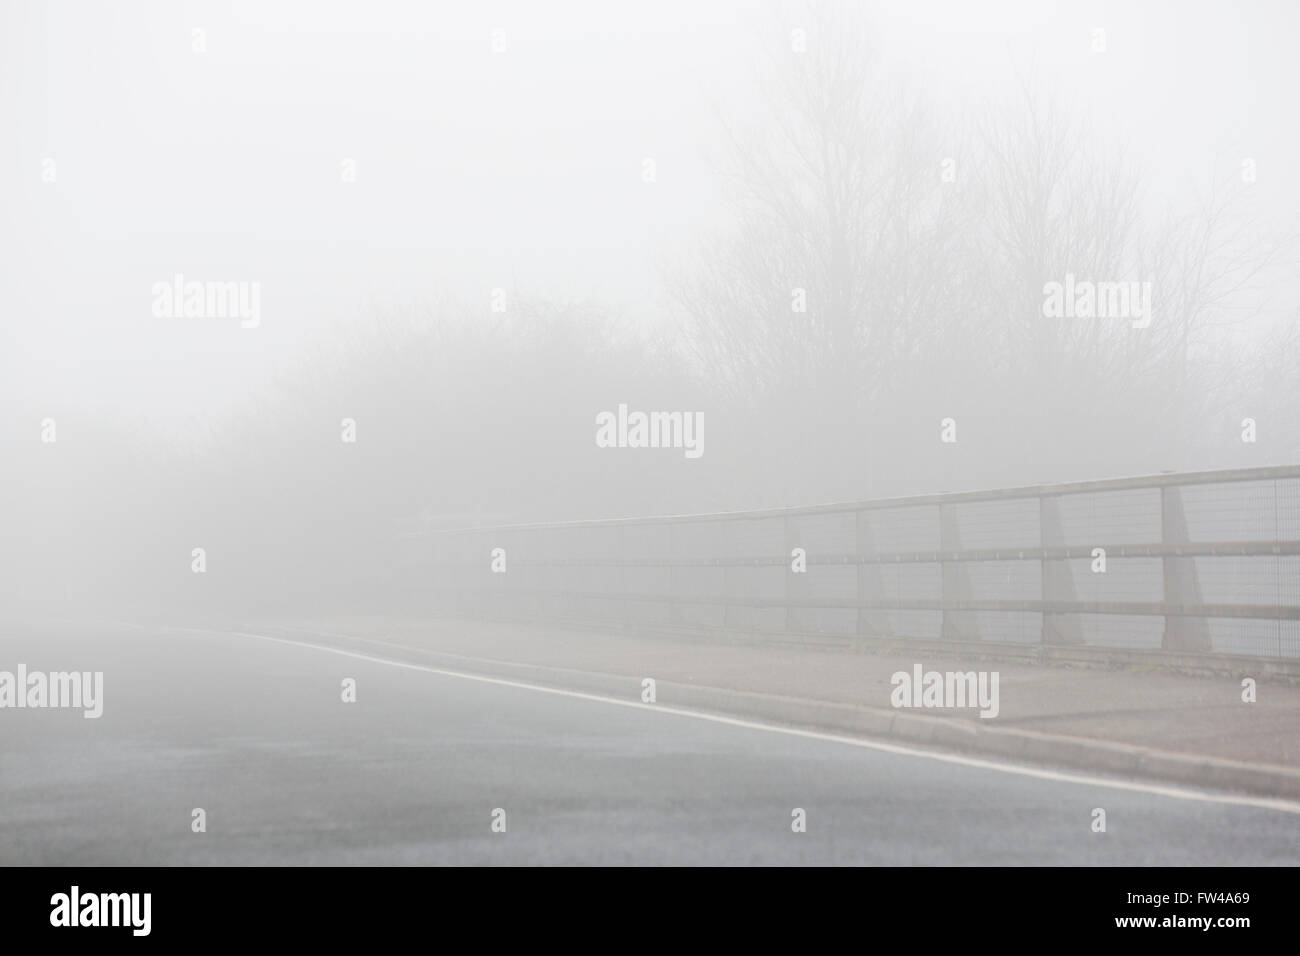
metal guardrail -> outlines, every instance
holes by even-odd
[[[407,534],[408,568],[447,610],[528,618],[608,621],[636,625],[889,638],[1109,647],[1300,658],[1300,465],[1160,475],[821,505],[776,510],[463,528]]]

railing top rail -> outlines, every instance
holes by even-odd
[[[593,527],[609,527],[763,519],[898,508],[905,507],[1049,497],[1098,492],[1300,478],[1300,464],[1236,469],[1160,474],[945,493],[937,493],[792,507],[743,511],[589,519],[566,521],[471,526],[404,533],[403,538],[420,538],[480,532],[506,532]]]

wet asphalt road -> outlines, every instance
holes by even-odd
[[[1300,861],[1300,813],[1109,788],[1100,781],[1045,779],[678,714],[451,676],[245,636],[125,628],[49,627],[0,630],[0,669],[104,671],[104,712],[98,720],[74,710],[0,709],[0,865],[275,864],[800,864],[1293,865]],[[1093,808],[1106,810],[1107,833],[1092,832]],[[342,681],[356,680],[356,703],[342,702]],[[806,833],[791,832],[794,808],[806,813]],[[206,813],[206,833],[191,832],[195,808]],[[504,810],[505,833],[492,831],[496,809]]]

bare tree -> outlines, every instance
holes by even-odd
[[[1230,386],[1203,352],[1216,326],[1255,310],[1262,278],[1283,245],[1264,239],[1240,191],[1218,186],[1193,215],[1162,214],[1144,192],[1142,178],[1120,151],[1105,150],[1085,117],[1022,83],[1018,103],[963,125],[944,122],[876,67],[862,18],[846,8],[813,7],[806,17],[808,49],[798,53],[785,35],[770,39],[759,71],[766,110],[759,122],[720,122],[726,150],[719,166],[733,204],[734,230],[707,242],[669,284],[699,366],[724,398],[746,409],[753,439],[767,435],[767,452],[754,452],[750,493],[773,504],[830,495],[917,489],[920,482],[1007,483],[1196,465],[1197,430],[1204,432],[1211,393]],[[1154,317],[1075,319],[1044,316],[1044,285],[1069,274],[1093,282],[1151,282]],[[964,458],[937,449],[938,415],[958,412],[980,423],[984,454]],[[808,438],[801,423],[830,420],[838,425]],[[799,470],[816,484],[791,476],[789,450],[798,447]],[[1024,474],[1026,446],[1034,447],[1034,474]]]
[[[867,399],[887,385],[890,365],[917,345],[951,287],[936,278],[933,264],[944,261],[958,218],[956,197],[940,189],[939,133],[918,100],[880,85],[874,73],[861,20],[834,8],[818,7],[809,14],[809,49],[793,52],[788,36],[769,39],[762,68],[768,111],[762,123],[741,128],[721,119],[727,154],[720,164],[737,214],[734,237],[714,239],[695,260],[698,266],[690,275],[673,277],[674,300],[688,319],[688,334],[706,371],[730,394],[751,395],[768,387],[813,387]]]

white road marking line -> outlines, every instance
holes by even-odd
[[[314,643],[245,632],[220,632],[189,628],[170,628],[212,634],[227,634],[306,648],[369,662],[467,680],[604,703],[798,737],[842,744],[900,755],[1060,782],[1138,792],[1177,799],[1246,806],[1300,815],[1300,803],[1280,799],[1213,793],[1154,784],[1124,781],[1072,772],[1063,772],[915,748],[872,740],[749,720],[682,708],[623,699],[513,680],[451,670],[373,656]]]

